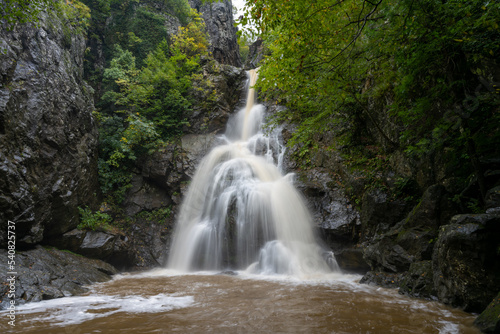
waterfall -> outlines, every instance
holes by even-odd
[[[293,275],[327,273],[338,269],[332,252],[324,249],[318,244],[312,228],[312,220],[304,201],[293,185],[293,174],[283,175],[282,164],[285,149],[279,139],[278,130],[266,137],[261,130],[265,107],[256,103],[254,87],[258,72],[252,69],[249,73],[248,95],[245,108],[241,109],[228,124],[224,144],[213,149],[202,161],[196,171],[183,202],[173,237],[168,267],[182,271],[235,269],[260,274],[282,274]]]

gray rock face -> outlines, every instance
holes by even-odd
[[[245,68],[249,69],[253,69],[258,67],[261,60],[263,59],[265,50],[264,49],[263,41],[260,37],[256,41],[249,46],[249,53],[244,65]]]
[[[89,290],[83,286],[94,283],[107,281],[111,279],[111,275],[119,273],[114,267],[102,261],[89,259],[75,254],[55,249],[47,249],[37,245],[36,249],[24,252],[18,252],[16,255],[16,290],[15,299],[17,303],[21,303],[51,299],[67,296],[79,295]],[[5,309],[8,305],[9,299],[4,297],[8,290],[8,286],[2,284],[0,287],[0,296],[2,296],[0,303],[0,309]],[[7,260],[0,263],[1,276],[2,282],[7,282],[7,278],[6,273],[10,271],[7,265]],[[7,250],[0,250],[1,257],[7,259]]]
[[[18,245],[35,245],[48,236],[59,235],[75,227],[78,222],[77,205],[93,204],[98,190],[97,171],[97,128],[92,116],[93,107],[92,90],[83,80],[83,57],[85,49],[85,37],[74,32],[52,15],[42,13],[39,29],[32,26],[19,26],[9,32],[0,27],[0,45],[5,51],[0,54],[0,245],[4,247],[7,220],[15,221]]]
[[[500,286],[500,241],[498,237],[500,233],[500,215],[481,214],[479,215],[458,215],[453,217],[448,225],[441,227],[433,256],[434,282],[439,300],[447,304],[462,308],[470,312],[482,312],[496,295]]]
[[[400,200],[390,200],[387,194],[379,189],[375,189],[366,191],[362,199],[361,217],[362,229],[362,235],[366,238],[370,238],[375,235],[387,232],[395,225],[403,219],[408,210],[406,201]]]
[[[208,2],[203,5],[201,0],[189,0],[190,5],[201,13],[206,25],[210,40],[210,49],[214,58],[222,64],[226,64],[241,67],[241,62],[236,34],[237,29],[234,25],[232,8],[232,4],[230,0],[225,0],[218,2]]]
[[[436,299],[436,293],[434,289],[433,278],[432,261],[421,261],[419,262],[415,262],[411,264],[408,272],[403,279],[400,285],[399,293],[410,296],[431,299]]]
[[[190,126],[185,128],[183,132],[194,134],[217,133],[222,133],[226,127],[230,115],[240,108],[244,106],[246,94],[246,84],[248,80],[246,73],[243,69],[228,65],[224,65],[214,61],[210,61],[203,66],[203,80],[211,83],[215,96],[211,96],[202,90],[198,90],[194,89],[191,93],[196,102],[193,107],[193,111],[189,119]]]

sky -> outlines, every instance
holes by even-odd
[[[245,0],[232,0],[233,7],[234,6],[238,8],[238,16],[242,14],[242,12],[245,2]]]

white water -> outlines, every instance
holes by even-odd
[[[338,270],[333,254],[319,246],[313,232],[311,217],[302,198],[293,185],[292,175],[282,175],[282,163],[285,150],[280,142],[277,132],[267,137],[261,130],[265,107],[256,103],[254,86],[257,76],[257,71],[249,71],[249,86],[246,105],[229,123],[225,138],[226,144],[216,147],[203,159],[194,176],[182,206],[173,239],[168,267],[183,271],[236,269],[261,274],[278,274],[306,276]]]

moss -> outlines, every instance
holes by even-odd
[[[488,306],[479,316],[475,321],[474,324],[478,327],[485,333],[496,333],[500,332],[500,292]]]
[[[63,45],[63,47],[68,48],[70,48],[72,43],[72,33],[70,28],[66,25],[62,25],[63,37],[63,41],[62,39]]]

